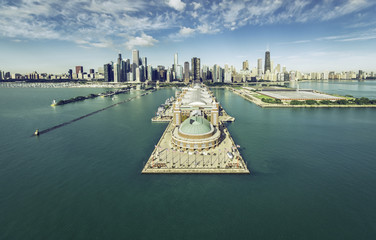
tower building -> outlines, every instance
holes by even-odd
[[[140,67],[139,66],[139,51],[137,50],[133,50],[132,53],[132,67],[133,77],[133,81],[137,80],[136,79],[136,68]]]
[[[266,51],[265,54],[265,68],[264,73],[268,72],[267,71],[267,70],[271,71],[271,67],[270,56],[270,51]]]
[[[189,82],[189,75],[190,77],[189,70],[189,62],[185,62],[184,65],[184,80],[185,82]]]
[[[193,59],[192,57],[191,64],[193,80],[201,80],[200,77],[200,58],[194,57]]]
[[[258,59],[258,66],[257,64],[258,68],[257,66],[258,71],[257,72],[258,76],[261,76],[263,72],[262,65],[262,59],[260,59],[262,58]]]
[[[76,69],[76,74],[83,73],[83,66],[77,66],[75,67]]]

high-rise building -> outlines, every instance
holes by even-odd
[[[216,63],[213,67],[212,76],[212,80],[213,82],[217,82],[218,80],[218,66]]]
[[[144,79],[147,80],[148,78],[148,70],[147,59],[148,58],[144,57],[142,59],[142,64],[144,68],[143,67],[144,73],[143,71]]]
[[[149,81],[153,81],[153,69],[151,65],[148,65],[147,70],[147,80]]]
[[[190,77],[189,70],[189,62],[186,61],[184,64],[184,80],[185,82],[189,82],[189,75]]]
[[[76,74],[83,73],[83,66],[76,66],[75,68],[76,70]]]
[[[132,65],[133,79],[134,77],[133,81],[137,80],[136,79],[136,68],[140,67],[139,66],[139,51],[137,50],[133,50],[132,53],[132,63],[133,61]]]
[[[73,77],[73,73],[72,69],[69,69],[68,72],[69,79],[72,79]]]
[[[183,67],[181,65],[177,65],[176,68],[175,75],[175,79],[179,81],[183,80]]]
[[[178,53],[175,53],[174,56],[174,64],[173,69],[175,72],[178,64]]]
[[[258,76],[261,77],[263,73],[262,64],[262,59],[260,59],[262,58],[258,59],[257,72]]]
[[[121,82],[123,78],[121,69],[122,67],[122,58],[121,53],[118,54],[117,63],[117,68],[116,70],[114,66],[114,75],[117,74],[117,77],[114,77],[114,81],[117,82]]]
[[[114,80],[114,82],[121,82],[121,76],[120,65],[117,63],[116,62],[113,66]]]
[[[201,80],[200,77],[200,70],[201,72],[200,65],[200,58],[195,57],[191,59],[191,65],[193,81],[197,80]]]
[[[249,65],[248,60],[247,60],[243,62],[243,71],[249,70]]]
[[[266,51],[265,54],[265,67],[264,72],[265,74],[268,70],[271,71],[271,67],[270,56],[270,51]]]
[[[104,67],[104,78],[106,82],[112,82],[113,80],[113,76],[112,65],[110,64],[105,64]]]

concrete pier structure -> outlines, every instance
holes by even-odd
[[[166,111],[164,117],[159,120],[164,121],[170,118],[171,120],[144,167],[141,173],[185,173],[220,174],[224,173],[249,174],[249,171],[238,149],[240,146],[235,144],[224,123],[226,121],[234,121],[234,119],[223,110],[209,89],[197,84],[189,88],[183,88],[182,91],[177,93],[175,101],[172,108]],[[159,121],[156,117],[151,121]]]

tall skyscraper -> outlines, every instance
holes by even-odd
[[[133,80],[134,82],[136,79],[136,68],[140,67],[139,66],[139,51],[137,50],[133,50],[132,53],[132,59],[133,63],[132,64]]]
[[[148,78],[148,71],[147,67],[148,67],[147,63],[147,59],[148,58],[144,57],[142,59],[142,64],[144,68],[143,69],[144,71],[143,76],[144,74],[144,79],[147,80]]]
[[[69,79],[72,79],[73,77],[73,73],[72,69],[69,69],[68,72]],[[1,75],[1,70],[0,73]]]
[[[75,68],[76,70],[76,74],[83,73],[83,66],[76,66]]]
[[[200,70],[201,72],[200,65],[200,58],[195,57],[191,59],[191,64],[192,74],[193,80],[201,80],[200,77]]]
[[[124,82],[127,81],[127,74],[129,71],[127,63],[127,61],[122,60],[121,63],[121,72],[122,80],[120,81]]]
[[[176,72],[176,68],[178,64],[178,53],[175,53],[174,56],[174,69]]]
[[[114,82],[121,82],[121,72],[120,65],[116,63],[115,63],[113,67],[114,75]]]
[[[147,80],[149,81],[153,81],[153,69],[151,65],[148,65],[147,70]]]
[[[116,70],[114,66],[114,74],[117,74],[117,77],[114,77],[114,81],[121,82],[123,78],[121,69],[122,65],[122,57],[120,52],[118,55],[117,64],[117,68]]]
[[[266,51],[265,54],[265,68],[264,73],[268,72],[267,71],[267,70],[271,71],[271,67],[270,56],[270,51]]]
[[[189,82],[189,62],[185,62],[184,65],[184,80],[185,82]]]
[[[257,72],[258,76],[261,76],[263,72],[262,65],[262,59],[260,59],[262,58],[258,59]]]
[[[112,66],[111,64],[105,64],[104,67],[104,78],[106,82],[111,82],[113,81],[113,77]]]

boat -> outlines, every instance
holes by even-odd
[[[39,129],[36,129],[34,133],[35,136],[39,136]]]
[[[57,104],[56,100],[54,99],[52,102],[51,106],[56,106]]]

